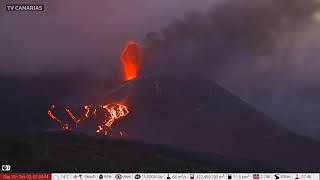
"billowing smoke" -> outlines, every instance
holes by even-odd
[[[0,69],[0,73],[25,75],[42,75],[47,73],[56,74],[67,73],[76,69],[87,71],[91,74],[98,73],[108,76],[114,76],[115,71],[120,69],[119,58],[123,45],[130,39],[135,39],[140,40],[146,32],[158,29],[172,20],[172,18],[182,16],[184,12],[190,9],[200,11],[212,4],[212,0],[202,0],[201,3],[191,0],[179,0],[175,2],[171,0],[140,0],[134,3],[126,1],[110,0],[106,1],[92,0],[89,5],[86,0],[75,0],[67,1],[59,0],[55,1],[45,0],[41,2],[45,7],[45,11],[41,12],[9,12],[4,9],[6,4],[19,4],[23,2],[16,0],[9,0],[1,3],[0,14],[0,20],[1,24],[0,33],[0,54],[1,60]],[[35,2],[26,0],[26,4]]]
[[[151,32],[146,35],[144,40],[145,58],[149,62],[145,66],[144,74],[167,72],[180,74],[187,73],[195,73],[208,76],[239,96],[290,128],[304,134],[320,139],[320,113],[318,109],[320,105],[320,87],[318,80],[320,64],[319,60],[320,56],[320,16],[318,11],[320,3],[315,0],[273,0],[263,1],[241,0],[234,1],[226,0],[215,4],[206,14],[194,13],[187,13],[183,19],[178,19],[174,21],[160,32]]]

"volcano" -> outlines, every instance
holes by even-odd
[[[127,82],[107,94],[106,101],[115,101],[120,99],[128,105],[131,113],[123,120],[118,122],[118,126],[124,129],[124,137],[152,143],[163,144],[200,152],[204,152],[222,155],[231,158],[245,158],[260,162],[274,165],[292,171],[297,170],[301,171],[306,170],[320,170],[319,161],[320,163],[320,143],[315,141],[294,133],[290,131],[252,106],[212,81],[201,77],[187,76],[150,76],[135,79]]]

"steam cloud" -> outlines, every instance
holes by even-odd
[[[181,20],[176,20],[166,27],[159,33],[151,32],[146,35],[144,41],[145,56],[149,63],[145,65],[145,74],[166,72],[177,73],[196,73],[208,76],[247,101],[273,117],[275,120],[279,120],[288,127],[301,133],[320,139],[320,112],[318,108],[320,104],[320,87],[318,80],[320,64],[318,60],[320,56],[319,48],[320,44],[320,28],[319,1],[313,0],[273,0],[263,1],[241,0],[234,1],[228,0],[217,3],[205,14],[189,13]]]

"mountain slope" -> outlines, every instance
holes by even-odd
[[[218,85],[208,80],[197,77],[170,77],[154,76],[152,77],[145,77],[128,82],[123,86],[108,94],[104,101],[115,101],[120,99],[128,104],[130,108],[130,113],[128,117],[118,123],[127,138],[143,140],[147,142],[166,144],[198,151],[222,154],[226,157],[245,158],[276,165],[291,170],[319,170],[320,153],[320,146],[318,142],[312,140],[293,133],[288,130],[251,106]]]

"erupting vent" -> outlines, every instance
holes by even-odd
[[[74,123],[77,129],[83,121],[89,119],[95,119],[98,123],[96,130],[97,133],[105,134],[106,136],[110,132],[115,121],[125,116],[129,113],[128,107],[123,104],[113,103],[114,104],[100,105],[87,105],[83,106],[83,112],[81,116],[77,116],[70,108],[63,108],[64,113],[68,115]],[[121,54],[121,61],[123,73],[123,80],[126,81],[131,80],[137,77],[140,70],[142,66],[142,53],[138,44],[134,41],[130,40],[126,45]],[[48,115],[54,120],[60,124],[64,130],[72,130],[69,124],[63,121],[53,114],[53,112],[56,107],[57,106],[53,105],[48,109]],[[123,134],[120,130],[119,134],[122,136]]]
[[[131,80],[137,77],[142,65],[142,53],[137,43],[133,41],[129,41],[126,46],[122,52],[121,56],[121,60],[123,71],[123,80],[126,81]]]

